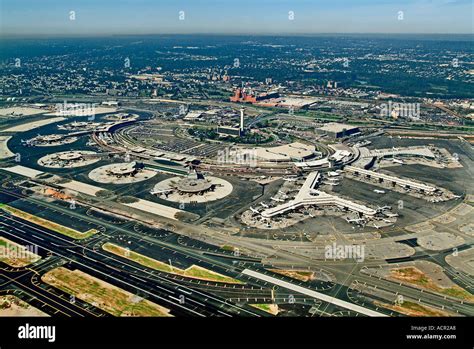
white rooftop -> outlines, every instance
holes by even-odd
[[[353,129],[358,127],[359,126],[343,124],[339,123],[328,123],[319,128],[321,129],[320,130],[328,132],[332,132],[337,133]]]

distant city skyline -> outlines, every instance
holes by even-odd
[[[64,36],[72,35],[169,34],[208,34],[307,34],[330,33],[375,33],[402,34],[406,33],[435,34],[466,34],[473,33],[473,6],[471,0],[317,0],[241,0],[237,1],[223,0],[84,0],[65,1],[59,0],[2,0],[1,5],[0,33],[4,36],[19,35],[26,36],[37,35]]]

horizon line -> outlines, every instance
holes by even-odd
[[[389,36],[404,35],[422,35],[426,36],[443,35],[449,36],[464,35],[474,36],[473,32],[446,33],[440,32],[436,33],[416,32],[411,32],[407,33],[401,32],[316,32],[312,33],[305,32],[297,33],[283,32],[279,33],[255,32],[230,33],[220,32],[197,32],[181,33],[172,32],[168,33],[96,33],[92,34],[82,33],[54,34],[38,33],[34,34],[32,33],[22,34],[0,33],[0,39],[7,38],[74,38],[109,37],[132,36],[178,36],[193,35],[200,36],[205,35],[228,36],[310,36],[329,35],[333,36],[354,35],[385,35]]]

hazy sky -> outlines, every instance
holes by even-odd
[[[185,33],[253,33],[257,34],[310,33],[473,33],[473,0],[261,0],[0,0],[1,21],[0,26],[2,35],[27,35],[36,34],[59,35],[134,34]],[[75,20],[70,20],[70,11],[75,11]],[[180,11],[184,11],[184,20],[180,20]],[[295,14],[292,21],[290,11]]]

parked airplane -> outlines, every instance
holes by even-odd
[[[333,171],[329,172],[328,171],[328,176],[333,177],[341,176],[340,175],[340,173]]]
[[[393,208],[390,206],[382,206],[384,207],[379,207],[378,206],[377,211],[381,212],[386,210],[390,210]]]
[[[385,192],[386,191],[382,190],[375,189],[374,192],[380,194],[385,194]]]
[[[363,223],[361,224],[365,223],[365,219],[363,218],[351,219],[348,218],[345,220],[349,223],[358,223],[356,224]]]
[[[260,212],[258,210],[252,207],[250,207],[250,209],[253,213],[257,214]]]

